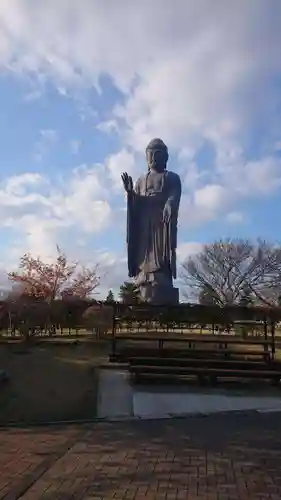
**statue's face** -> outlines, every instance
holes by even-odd
[[[167,157],[166,152],[160,149],[148,149],[146,153],[146,156],[149,169],[153,168],[155,170],[159,172],[163,172],[165,170],[166,166]]]

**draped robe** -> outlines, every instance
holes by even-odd
[[[161,271],[172,284],[172,279],[176,277],[176,263],[177,229],[178,212],[181,195],[181,182],[179,177],[176,173],[165,170],[161,173],[151,170],[147,173],[139,178],[132,193],[128,193],[127,206],[127,238],[128,266],[129,276],[137,278],[141,274],[145,276],[153,275],[156,271]],[[171,209],[171,217],[169,223],[163,223],[163,212],[165,205],[170,205]]]

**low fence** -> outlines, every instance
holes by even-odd
[[[252,343],[270,346],[273,358],[275,351],[275,324],[279,321],[280,313],[279,309],[251,308],[234,306],[224,307],[193,305],[186,304],[170,307],[140,305],[129,306],[122,304],[116,304],[114,311],[114,319],[112,331],[112,357],[116,355],[118,345],[137,343],[141,345],[152,342],[160,348],[164,343],[169,345],[186,343],[191,345],[195,342],[213,342],[232,343],[242,342],[243,344]],[[259,337],[254,340],[252,337]]]
[[[53,337],[77,337],[94,335],[98,337],[110,333],[116,336],[124,334],[165,334],[183,335],[187,333],[202,334],[243,334],[246,330],[257,336],[265,336],[274,329],[275,334],[275,325],[281,321],[281,308],[262,308],[231,306],[226,307],[210,306],[203,306],[195,304],[182,304],[170,307],[141,304],[130,305],[118,303],[113,304],[82,301],[78,304],[65,303],[57,300],[52,306],[42,302],[26,303],[17,311],[14,306],[12,311],[7,304],[0,304],[0,334],[2,338],[16,338],[24,336]]]
[[[86,329],[83,325],[78,325],[75,327],[69,327],[65,328],[52,326],[41,327],[39,326],[30,328],[30,335],[35,336],[42,338],[47,337],[57,337],[61,338],[70,337],[77,337],[93,335],[97,335],[97,332],[95,328],[90,329]],[[0,330],[0,337],[4,338],[13,339],[19,338],[23,336],[23,332],[20,326],[16,328],[12,328],[4,329]]]
[[[34,301],[28,300],[17,303],[0,302],[0,334],[2,338],[7,338],[30,337],[34,336],[43,337],[69,337],[94,334],[99,337],[102,333],[112,329],[113,308],[106,303],[89,301],[55,301],[51,304],[37,300]]]
[[[280,308],[262,308],[231,306],[226,307],[210,306],[206,306],[194,304],[181,304],[177,306],[168,307],[160,306],[134,305],[116,304],[114,307],[114,330],[116,334],[125,330],[129,333],[135,332],[140,333],[152,331],[159,332],[166,332],[183,333],[193,331],[196,333],[202,333],[206,330],[213,334],[223,331],[230,333],[247,325],[247,329],[255,330],[264,334],[273,323],[277,323],[280,320],[281,312]]]

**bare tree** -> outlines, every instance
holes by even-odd
[[[281,291],[281,246],[276,246],[259,239],[255,242],[241,239],[225,239],[204,246],[201,252],[194,256],[189,257],[182,265],[181,277],[184,287],[183,292],[189,295],[191,291],[199,300],[201,295],[201,302],[204,295],[210,300],[210,296],[217,305],[238,304],[245,295],[245,291],[247,287],[247,294],[252,296],[254,302],[271,306],[277,304]]]
[[[208,305],[208,306],[212,305],[216,305],[220,304],[219,298],[218,298],[216,293],[206,284],[207,285],[202,286],[200,291],[198,295],[198,300],[201,305]]]

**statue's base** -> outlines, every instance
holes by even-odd
[[[148,284],[139,286],[140,297],[143,302],[150,303],[153,305],[177,305],[179,302],[179,289],[172,286],[167,286],[156,284]]]

